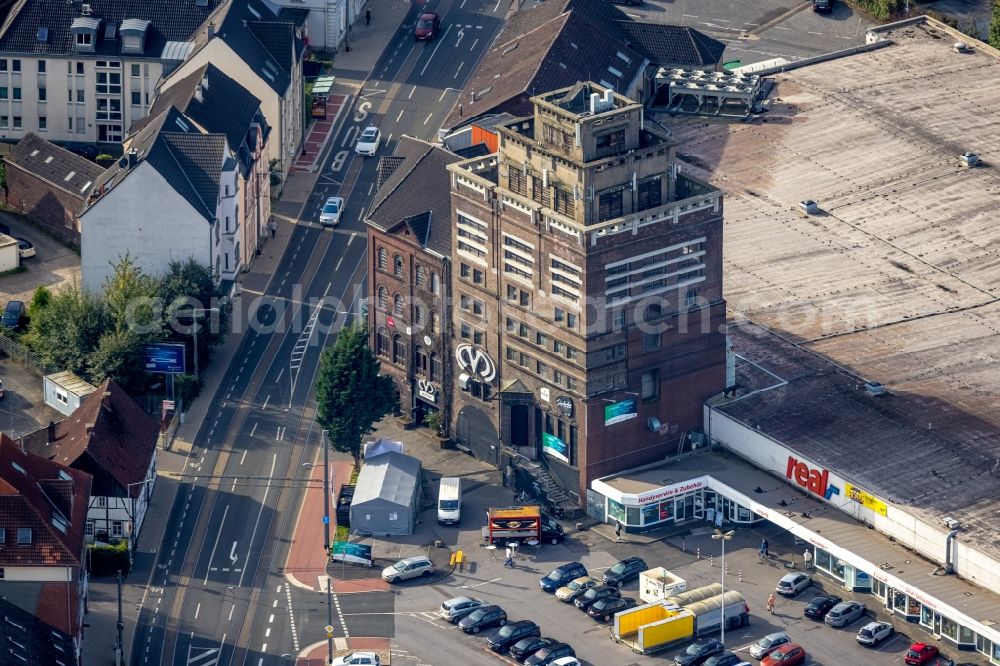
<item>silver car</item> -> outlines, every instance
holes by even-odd
[[[893,626],[886,622],[876,621],[868,623],[861,628],[858,633],[856,639],[859,644],[870,646],[874,646],[894,635],[894,630]]]
[[[336,226],[339,222],[344,206],[344,201],[342,197],[332,196],[327,199],[320,212],[320,223],[324,226]]]
[[[824,619],[825,624],[836,627],[843,627],[849,625],[864,616],[866,609],[864,605],[856,602],[846,601],[837,604],[828,612]]]
[[[783,576],[778,583],[775,590],[780,594],[787,596],[795,596],[811,584],[811,576],[803,573],[791,573]]]
[[[381,575],[383,579],[389,582],[394,583],[430,574],[433,568],[433,563],[425,556],[416,556],[403,559],[388,567],[383,570]]]
[[[486,602],[478,599],[460,596],[448,600],[442,603],[439,612],[440,617],[454,624],[456,624],[467,615],[479,608],[486,605]]]
[[[783,632],[777,632],[767,635],[760,639],[752,645],[749,650],[751,656],[757,659],[762,659],[780,646],[790,643],[790,638]]]

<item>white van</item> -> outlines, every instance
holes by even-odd
[[[439,494],[437,508],[437,519],[440,524],[456,524],[460,522],[461,504],[461,480],[458,478],[440,478]]]

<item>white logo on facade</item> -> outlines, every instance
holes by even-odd
[[[496,365],[486,352],[478,348],[468,344],[461,344],[456,349],[456,359],[460,367],[471,374],[479,376],[484,382],[491,382],[496,376]]]
[[[418,395],[429,402],[436,403],[436,388],[428,379],[419,379],[417,384],[418,390]]]

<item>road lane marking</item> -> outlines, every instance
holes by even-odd
[[[429,113],[423,124],[426,126],[433,116],[433,113]]]
[[[274,474],[278,454],[274,453],[272,459],[272,463],[267,482],[264,494],[260,502],[260,507],[258,513],[250,538],[248,545],[248,550],[253,547],[255,537],[266,502],[271,485],[271,480]],[[243,581],[247,568],[245,567],[240,576],[237,587],[242,587]]]
[[[434,57],[438,49],[444,41],[449,31],[452,26],[450,24],[447,28],[445,33],[435,46],[423,67],[420,73],[420,76],[424,76],[427,68]]]
[[[400,109],[399,113],[397,116],[396,122],[398,123],[401,119],[403,115],[404,111],[403,109]]]
[[[335,272],[339,271],[340,268],[343,260],[343,256],[341,256],[338,261],[337,265],[335,267]]]
[[[235,604],[232,604],[228,619],[228,621],[231,621],[234,613],[235,608]]]
[[[247,450],[244,450],[241,456],[240,463],[241,466],[244,462],[247,454]],[[252,438],[253,434],[253,431],[255,431],[257,424],[255,423],[252,429],[251,436]]]
[[[200,602],[196,605],[196,609],[194,615],[194,619],[197,620],[199,616],[200,612],[200,606],[201,606]]]
[[[230,561],[234,564],[238,560],[238,556],[235,552],[238,544],[238,542],[234,540],[229,557]]]
[[[461,70],[464,65],[464,61],[459,63],[458,67],[454,75],[453,74],[453,78],[457,78],[458,77]]]
[[[411,99],[417,87],[418,86],[414,85],[406,99]]]
[[[227,504],[224,509],[223,515],[219,525],[219,532],[217,533],[208,564],[210,570],[217,547],[228,512],[229,505]],[[206,571],[206,575],[203,582],[203,586],[207,586],[209,575],[209,571]]]
[[[368,196],[370,197],[372,194],[374,187],[375,183],[373,182],[371,182],[368,191]]]
[[[496,5],[493,10],[493,13],[496,13],[498,10],[502,1],[503,0],[498,0],[497,4]]]
[[[268,620],[268,623],[273,623],[275,616],[274,614],[271,614]]]
[[[476,46],[478,43],[479,39],[477,37],[474,42],[472,44],[470,48],[470,51],[474,51]]]
[[[348,248],[349,246],[354,239],[357,234],[356,233],[352,233],[348,240],[347,244]]]
[[[450,88],[445,88],[442,92],[440,96],[438,101],[441,102],[449,89]]]
[[[479,587],[502,580],[502,577],[498,577],[490,580],[474,584],[468,585],[459,586],[459,589],[470,589]]]
[[[270,398],[270,397],[269,393],[266,397],[261,409],[266,409]]]
[[[276,383],[281,381],[282,375],[283,377],[283,372],[284,368],[282,367],[275,381]]]

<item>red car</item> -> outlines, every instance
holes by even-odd
[[[796,643],[789,643],[778,648],[766,656],[761,662],[761,666],[792,666],[804,664],[806,660],[806,652],[804,648]]]
[[[416,40],[425,40],[429,41],[434,39],[438,33],[440,28],[440,16],[435,12],[425,13],[420,15],[416,24],[414,34]]]
[[[910,666],[922,666],[938,656],[939,649],[936,646],[922,643],[913,643],[906,653],[904,659],[905,663]]]

